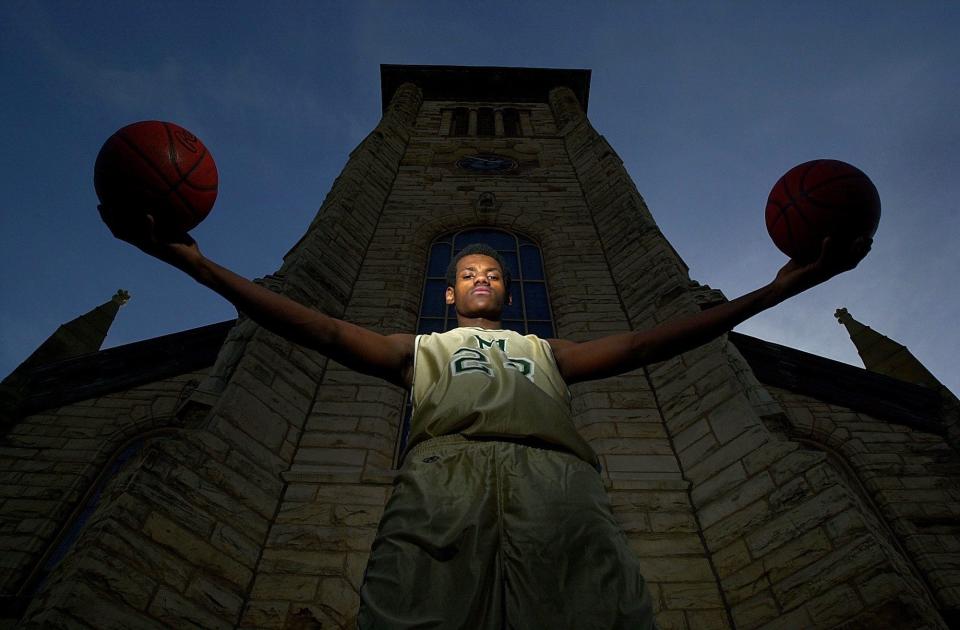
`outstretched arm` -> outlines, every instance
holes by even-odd
[[[557,340],[550,341],[560,372],[567,384],[618,375],[645,365],[665,360],[700,346],[725,333],[749,318],[840,273],[854,268],[869,251],[872,241],[868,239],[860,239],[849,244],[841,244],[825,239],[820,257],[816,262],[806,265],[791,261],[784,266],[771,283],[753,292],[682,319],[665,323],[648,330],[613,335],[582,343]]]
[[[101,216],[116,237],[131,243],[147,253],[181,270],[230,301],[238,310],[269,330],[305,347],[313,349],[356,371],[382,378],[398,385],[409,387],[412,376],[412,360],[414,349],[414,336],[408,334],[384,335],[326,315],[254,283],[204,257],[194,240],[185,233],[159,235],[151,215],[123,219],[109,209],[100,207]]]

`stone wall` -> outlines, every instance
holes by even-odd
[[[174,412],[204,376],[204,372],[194,372],[33,414],[20,419],[6,435],[0,451],[0,543],[0,592],[6,598],[24,597],[36,587],[36,574],[43,560],[52,550],[74,512],[79,509],[97,480],[113,458],[133,439],[177,426]]]
[[[787,413],[784,422],[778,426],[784,439],[796,441],[815,452],[825,454],[836,474],[857,497],[860,513],[849,517],[863,521],[860,528],[873,530],[877,539],[888,545],[887,553],[896,560],[897,569],[912,585],[914,591],[923,591],[946,619],[955,622],[960,618],[960,459],[945,437],[886,421],[881,421],[861,413],[777,388],[769,388]],[[882,576],[870,594],[858,593],[864,604],[871,605],[883,588],[892,589],[895,576]]]

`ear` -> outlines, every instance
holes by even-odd
[[[453,287],[447,286],[445,294],[445,304],[451,305],[455,303],[454,294],[455,296]]]

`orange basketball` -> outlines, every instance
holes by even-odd
[[[767,229],[776,246],[791,258],[803,262],[815,261],[826,236],[849,241],[861,236],[873,237],[878,226],[880,215],[880,201],[878,191],[870,179],[858,168],[839,160],[821,159],[800,164],[790,169],[776,182],[768,198],[765,214]]]
[[[141,212],[153,214],[158,228],[176,231],[187,231],[199,224],[209,213],[216,199],[218,184],[217,169],[211,154],[197,136],[174,123],[157,121],[142,121],[121,128],[106,141],[96,158],[94,180],[96,192],[103,206],[114,213]]]

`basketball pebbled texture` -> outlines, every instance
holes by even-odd
[[[788,256],[801,262],[810,262],[818,256],[823,239],[829,236],[837,239],[851,240],[860,236],[873,237],[878,226],[880,215],[879,193],[870,179],[858,168],[840,160],[820,159],[799,164],[788,171],[773,186],[766,205],[765,218],[768,231],[776,246]]]
[[[183,231],[192,229],[209,214],[217,195],[218,175],[214,160],[205,145],[191,132],[173,123],[158,121],[141,121],[121,128],[106,141],[97,157],[94,170],[94,183],[97,195],[103,205],[115,211],[130,212],[142,211],[154,214],[158,227]]]

